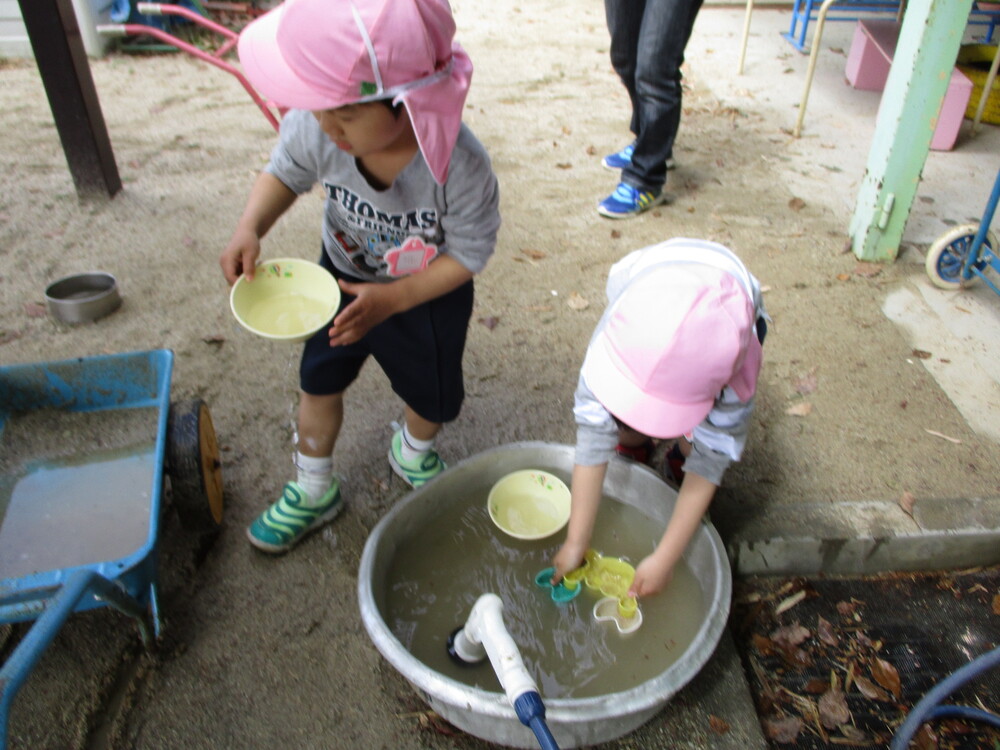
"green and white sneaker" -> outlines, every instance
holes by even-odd
[[[401,448],[402,438],[402,431],[398,430],[393,435],[390,449],[388,453],[388,459],[393,471],[412,487],[416,488],[421,486],[445,470],[446,466],[436,451],[432,449],[418,461],[407,461],[402,458]]]
[[[296,482],[288,482],[283,489],[282,496],[256,519],[247,529],[248,540],[256,547],[269,553],[280,553],[289,550],[311,531],[334,519],[343,507],[341,496],[339,479],[335,477],[332,485],[316,507],[305,505],[308,496],[304,489]]]

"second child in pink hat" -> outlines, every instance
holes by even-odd
[[[382,455],[405,482],[417,488],[446,469],[433,444],[442,425],[457,418],[464,396],[462,359],[473,302],[473,276],[484,269],[495,247],[500,222],[498,184],[485,148],[460,121],[473,68],[466,53],[454,40],[455,24],[447,0],[287,0],[246,27],[240,36],[239,57],[247,77],[263,95],[287,111],[269,162],[252,187],[244,212],[219,262],[230,284],[243,274],[252,279],[264,236],[295,200],[318,184],[324,196],[321,263],[339,280],[343,302],[330,327],[306,342],[301,359],[295,476],[248,528],[249,542],[268,553],[284,552],[339,513],[343,504],[332,455],[344,415],[343,395],[370,356],[379,363],[404,406],[404,424],[392,434]]]
[[[594,529],[608,461],[617,453],[635,453],[635,446],[651,446],[653,438],[678,440],[672,451],[676,464],[683,463],[676,506],[657,548],[638,564],[630,594],[643,597],[663,591],[709,505],[727,467],[742,456],[752,410],[766,326],[759,284],[735,254],[717,243],[680,238],[630,253],[611,268],[607,284],[608,304],[590,341],[579,376],[574,405],[577,439],[571,486],[571,511],[566,540],[554,558],[555,582],[582,563]]]

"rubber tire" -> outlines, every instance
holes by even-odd
[[[941,236],[929,247],[925,261],[925,269],[934,286],[948,290],[957,290],[971,286],[980,279],[976,276],[966,279],[961,278],[961,270],[980,226],[976,224],[957,225]],[[998,249],[996,236],[988,230],[983,242],[994,252]],[[988,265],[984,262],[974,264],[977,269],[982,270]]]
[[[182,525],[187,530],[201,534],[218,532],[223,516],[223,489],[221,464],[216,436],[208,408],[201,399],[171,404],[168,419],[166,458],[173,504]]]

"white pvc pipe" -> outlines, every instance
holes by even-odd
[[[476,601],[464,627],[455,636],[453,645],[456,652],[464,661],[475,663],[487,655],[511,704],[526,692],[538,692],[537,685],[528,673],[516,644],[506,629],[502,618],[503,602],[495,593],[485,593]]]

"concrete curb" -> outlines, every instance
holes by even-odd
[[[896,502],[874,501],[770,507],[765,509],[743,509],[731,504],[721,504],[712,511],[713,521],[725,543],[736,575],[865,575],[891,572],[952,569],[1000,564],[1000,497],[941,500],[921,500],[914,506],[912,518]]]

